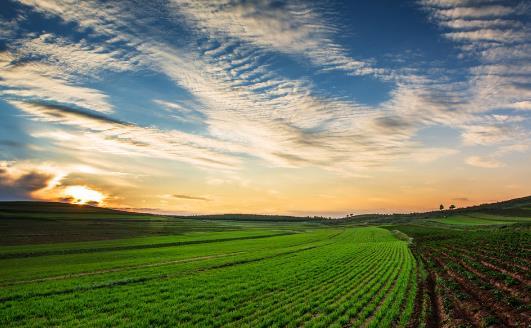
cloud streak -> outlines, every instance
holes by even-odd
[[[6,52],[0,52],[0,71],[2,78],[0,81],[0,96],[10,99],[35,99],[52,102],[68,104],[101,112],[113,112],[113,106],[109,103],[107,95],[96,89],[80,86],[69,80],[67,75],[59,68],[48,63],[18,63],[13,54]]]
[[[42,0],[23,0],[24,9],[74,26],[76,37],[55,32],[23,33],[0,53],[0,96],[32,122],[28,134],[78,158],[93,154],[182,162],[190,167],[217,172],[243,171],[253,162],[267,168],[300,169],[311,167],[353,177],[370,177],[370,169],[391,167],[403,162],[427,165],[451,156],[459,157],[462,164],[494,168],[505,164],[498,157],[488,158],[477,155],[475,147],[491,147],[492,152],[529,141],[528,116],[530,94],[529,49],[529,28],[519,17],[518,7],[487,2],[428,0],[419,2],[430,21],[438,26],[441,37],[460,51],[458,64],[407,60],[403,67],[378,67],[376,59],[355,57],[355,45],[340,44],[342,27],[334,21],[335,13],[318,3],[263,1],[161,1],[159,7],[147,2],[131,6],[125,2],[110,3]],[[284,72],[276,66],[281,60],[289,60],[295,68],[309,69],[324,77],[334,74],[338,81],[359,82],[360,76],[368,76],[377,83],[386,83],[392,87],[382,102],[368,105],[334,93],[334,88],[324,90],[316,77]],[[459,134],[458,145],[426,145],[417,137],[426,129],[443,126]],[[154,87],[126,82],[136,77],[144,79]],[[111,75],[117,85],[99,83]],[[170,85],[153,91],[160,79]]]
[[[355,75],[376,74],[383,70],[374,68],[368,61],[357,60],[349,57],[346,50],[340,45],[333,41],[333,36],[339,30],[327,21],[320,13],[326,12],[326,8],[317,6],[311,6],[303,2],[296,2],[286,3],[268,0],[252,2],[226,1],[211,1],[193,2],[173,0],[175,10],[179,12],[183,18],[214,39],[234,38],[248,42],[263,49],[273,49],[280,52],[307,58],[315,65],[323,70],[339,70]]]
[[[463,130],[464,144],[491,144],[507,140],[500,131],[514,131],[497,122],[495,126],[487,120],[475,116],[475,112],[503,106],[502,102],[486,104],[481,94],[494,83],[484,76],[485,66],[476,67],[464,91],[461,85],[438,81],[428,76],[385,74],[365,62],[347,58],[345,49],[332,41],[337,28],[318,13],[320,8],[302,4],[283,5],[267,1],[254,4],[234,2],[168,3],[168,12],[156,13],[175,21],[182,17],[188,26],[196,31],[198,51],[174,47],[167,43],[164,35],[140,44],[147,37],[140,33],[135,10],[125,15],[118,4],[100,11],[87,2],[81,11],[67,3],[57,6],[47,1],[31,3],[39,10],[58,15],[66,21],[75,21],[82,26],[90,26],[110,40],[128,40],[135,52],[121,59],[138,58],[134,63],[141,63],[166,75],[194,96],[197,104],[192,108],[182,108],[163,100],[154,100],[157,104],[175,111],[173,117],[182,122],[195,123],[206,127],[207,135],[201,136],[175,131],[161,131],[155,128],[142,128],[136,125],[122,126],[87,117],[85,112],[60,111],[59,117],[51,118],[49,109],[38,111],[48,121],[72,125],[92,131],[91,139],[98,138],[105,149],[124,154],[145,153],[208,166],[234,166],[240,154],[248,154],[262,159],[273,166],[296,167],[311,165],[344,172],[386,164],[394,159],[415,157],[423,161],[433,157],[425,154],[450,154],[446,149],[417,151],[418,146],[412,139],[420,128],[434,124],[450,124]],[[397,86],[390,100],[378,106],[366,106],[337,98],[318,95],[308,81],[285,78],[262,63],[270,50],[299,57],[305,57],[322,70],[342,70],[349,74],[374,74],[385,79],[396,79]],[[500,6],[463,7],[448,3],[428,2],[424,4],[434,17],[455,30],[443,35],[460,42],[472,43],[488,38],[518,37],[513,30],[493,30],[488,24],[518,26],[505,17],[511,13],[512,8]],[[86,65],[88,71],[132,69],[120,61],[120,55],[111,50],[80,44],[71,49],[72,45],[60,37],[45,35],[28,41],[21,52],[42,51],[49,58],[63,58],[68,49],[78,53],[67,67],[77,67],[98,56],[101,68]],[[90,107],[82,102],[57,98],[64,103],[109,113],[100,106]],[[516,97],[506,97],[512,106],[526,102]],[[177,137],[171,142],[161,136],[165,133]],[[103,133],[102,139],[94,134],[97,129]]]
[[[131,155],[144,157],[149,156],[178,160],[192,164],[198,164],[207,167],[216,167],[222,169],[232,169],[239,161],[235,158],[219,153],[214,149],[235,149],[232,146],[210,139],[177,131],[163,131],[147,127],[143,127],[104,116],[64,106],[16,101],[9,101],[12,105],[27,113],[37,120],[75,127],[84,131],[84,136],[80,138],[66,131],[60,134],[45,132],[39,134],[40,137],[44,137],[54,140],[66,149],[72,148],[87,151],[107,152],[112,154]],[[201,148],[201,152],[196,151]]]
[[[495,159],[478,156],[469,156],[471,157],[467,157],[465,162],[469,165],[477,167],[490,169],[499,168],[503,166],[504,166],[503,163]]]
[[[181,194],[173,194],[172,197],[179,199],[192,200],[207,201],[211,201],[211,199],[205,197],[193,196]]]
[[[526,110],[528,101],[531,96],[531,75],[526,69],[529,65],[531,58],[527,53],[531,44],[529,25],[519,18],[529,8],[522,4],[511,6],[493,5],[488,2],[428,0],[420,2],[432,19],[444,29],[442,35],[462,48],[462,59],[472,59],[478,63],[469,67],[467,80],[459,82],[458,92],[451,89],[445,93],[446,98],[463,96],[463,100],[456,103],[455,111],[461,113],[459,122],[454,122],[462,131],[462,138],[464,145],[504,145],[530,139],[529,131],[522,125],[528,118],[515,116],[510,111],[500,115],[490,115],[488,112],[514,110]],[[480,164],[479,158],[473,157],[466,162]],[[445,82],[446,87],[450,87],[455,82]],[[495,166],[491,162],[488,166]]]

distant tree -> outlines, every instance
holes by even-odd
[[[442,211],[444,209],[444,205],[442,204],[440,204],[439,209]]]
[[[456,208],[456,206],[452,204],[452,205],[449,206],[449,209],[452,210]]]

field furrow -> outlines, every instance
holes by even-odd
[[[0,296],[0,326],[67,325],[106,325],[112,322],[138,322],[142,325],[187,326],[257,327],[283,326],[292,327],[340,327],[349,322],[353,324],[367,322],[400,322],[400,313],[411,296],[407,289],[415,280],[414,259],[405,242],[397,239],[388,231],[380,228],[353,228],[347,229],[317,229],[302,233],[262,233],[258,235],[230,237],[230,232],[224,239],[208,239],[203,242],[195,241],[142,244],[133,248],[120,245],[110,247],[102,246],[88,253],[86,247],[63,250],[43,251],[37,256],[30,256],[24,251],[17,253],[20,258],[2,258],[3,263],[27,263],[26,270],[19,268],[20,276],[5,281]],[[71,267],[71,272],[57,271],[51,266],[62,258],[81,263]],[[87,266],[83,261],[99,255],[105,262]],[[183,250],[188,255],[182,258]]]

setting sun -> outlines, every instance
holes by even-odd
[[[64,194],[67,197],[73,199],[69,202],[79,204],[97,203],[101,203],[104,198],[103,194],[95,190],[89,188],[85,186],[70,186],[65,189]]]

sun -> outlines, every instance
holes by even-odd
[[[105,197],[101,192],[91,189],[85,186],[70,186],[64,189],[64,195],[69,199],[71,203],[78,204],[98,204],[102,202]]]

